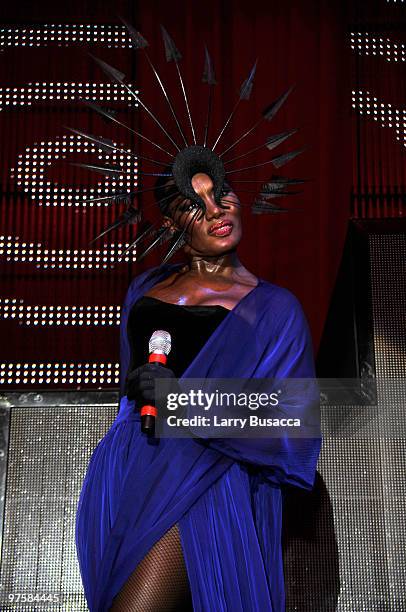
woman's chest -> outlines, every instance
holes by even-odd
[[[169,282],[165,281],[153,287],[146,295],[152,297],[174,304],[185,305],[219,305],[230,310],[234,308],[236,304],[252,290],[255,284],[248,284],[235,281],[225,282],[213,281],[215,282],[197,282],[192,279],[179,279],[181,280]]]

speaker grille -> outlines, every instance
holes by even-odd
[[[66,403],[79,399],[75,393],[63,393],[60,398],[54,398],[54,405],[39,406],[30,405],[30,394],[26,405],[17,405],[11,408],[10,430],[3,544],[0,578],[0,610],[18,610],[30,612],[35,609],[88,611],[83,593],[76,555],[74,530],[77,501],[90,455],[113,421],[118,404],[78,404]],[[43,604],[22,601],[31,594],[42,596],[53,595],[61,603]],[[14,594],[20,603],[11,603],[8,598]]]

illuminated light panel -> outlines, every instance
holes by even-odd
[[[127,263],[136,261],[136,255],[134,250],[126,254],[120,262],[118,260],[124,251],[130,244],[126,243],[109,244],[97,249],[48,249],[40,243],[26,242],[20,242],[19,237],[11,236],[0,236],[0,258],[4,258],[7,262],[30,263],[35,264],[36,268],[51,269],[76,269],[87,270],[92,269],[96,270],[109,268],[118,263]]]
[[[45,102],[51,102],[53,106],[58,102],[76,102],[80,99],[89,100],[97,102],[126,102],[136,108],[138,104],[133,97],[122,85],[117,83],[73,82],[61,82],[30,82],[23,86],[13,87],[0,87],[0,111],[5,108],[31,106],[34,104]],[[139,92],[134,88],[134,84],[128,83],[134,93],[138,95]]]
[[[0,316],[5,320],[9,319],[18,321],[19,325],[33,326],[118,326],[120,323],[121,306],[117,305],[104,305],[100,306],[96,305],[87,306],[55,305],[25,305],[23,299],[9,298],[0,298]]]
[[[377,97],[372,96],[369,91],[357,90],[352,90],[352,108],[358,111],[361,115],[365,115],[370,117],[379,123],[381,127],[394,129],[396,134],[396,139],[406,146],[406,109],[396,109],[393,105],[379,101]]]
[[[27,147],[24,154],[19,154],[16,168],[11,168],[11,176],[16,179],[17,187],[22,187],[24,192],[30,195],[39,205],[46,206],[90,207],[97,206],[108,206],[115,205],[108,201],[96,202],[85,202],[84,200],[105,196],[115,191],[124,192],[134,191],[137,186],[137,178],[138,164],[130,149],[124,149],[129,153],[117,152],[107,153],[103,151],[94,144],[75,134],[58,137],[51,141],[42,142],[31,147]],[[53,161],[66,160],[68,154],[82,154],[90,153],[98,155],[95,160],[86,159],[86,163],[92,163],[103,166],[119,166],[123,169],[123,173],[114,178],[107,177],[97,182],[97,187],[85,187],[77,188],[64,186],[45,178],[46,170],[51,166]],[[98,172],[91,172],[96,177],[103,177]],[[113,144],[120,148],[125,148],[114,142]],[[73,161],[79,161],[76,156]]]
[[[61,47],[74,46],[80,46],[86,44],[95,44],[105,46],[109,48],[132,48],[133,46],[131,39],[124,25],[96,24],[53,24],[33,25],[28,25],[8,26],[0,28],[0,47],[46,47],[52,45]]]
[[[360,55],[381,56],[385,58],[387,62],[402,62],[406,61],[406,45],[401,43],[397,43],[388,38],[384,38],[371,34],[363,32],[353,33],[350,34],[351,42],[351,48],[357,51]]]
[[[119,363],[99,363],[95,362],[79,363],[60,363],[44,362],[42,363],[0,363],[0,384],[4,385],[9,384],[27,385],[38,384],[94,384],[99,385],[104,384],[119,385]]]

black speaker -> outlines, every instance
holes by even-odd
[[[406,254],[405,249],[406,219],[386,218],[388,219],[350,220],[341,261],[316,360],[317,376],[321,378],[346,378],[361,379],[365,377],[375,378],[377,374],[376,351],[386,350],[382,345],[375,347],[375,343],[380,341],[377,335],[382,333],[398,344],[403,336],[403,349],[404,343]],[[391,362],[392,371],[400,373],[399,364]]]
[[[323,443],[315,486],[311,493],[290,488],[284,491],[284,553],[287,612],[359,612],[401,612],[406,610],[406,583],[404,573],[406,565],[406,425],[406,219],[350,220],[342,259],[316,363],[320,385],[327,388],[330,381],[352,382],[357,392],[346,395],[355,401],[332,405],[327,392],[321,404]]]

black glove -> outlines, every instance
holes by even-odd
[[[170,369],[158,363],[148,363],[133,370],[128,374],[126,384],[126,394],[128,399],[136,401],[137,410],[140,410],[143,405],[156,405],[155,390],[155,379],[160,378],[176,378],[174,372]]]

